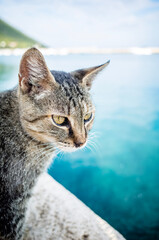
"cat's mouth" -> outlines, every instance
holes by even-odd
[[[62,144],[62,142],[57,144],[59,149],[66,152],[73,152],[83,148],[86,146],[86,141],[87,143],[86,139],[84,142],[76,142],[76,141],[72,143],[63,142]]]

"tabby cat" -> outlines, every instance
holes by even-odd
[[[23,56],[20,63],[19,74],[19,85],[12,90],[4,92],[0,94],[0,184],[0,239],[11,240],[17,240],[22,239],[23,233],[23,228],[28,201],[32,193],[32,190],[40,174],[46,170],[54,154],[56,148],[66,151],[72,151],[85,146],[88,137],[88,133],[92,126],[95,114],[95,109],[92,103],[89,92],[93,80],[97,73],[106,67],[109,62],[99,66],[83,69],[68,73],[59,71],[49,71],[42,54],[36,48],[30,48]]]

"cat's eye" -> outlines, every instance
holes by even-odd
[[[67,123],[67,118],[62,116],[54,115],[53,114],[52,118],[55,124],[61,126],[65,125],[66,121]]]
[[[84,118],[84,122],[86,122],[90,121],[92,117],[92,113],[87,113],[89,114],[86,114]]]

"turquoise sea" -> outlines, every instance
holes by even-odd
[[[110,65],[99,75],[94,83],[92,90],[93,99],[96,106],[96,117],[94,127],[92,131],[94,135],[92,142],[86,149],[73,153],[58,155],[48,170],[50,174],[98,214],[118,230],[129,240],[155,240],[159,239],[159,55],[149,55],[145,56],[124,54],[112,55],[108,55],[76,54],[78,55],[54,56],[46,56],[46,60],[50,69],[71,71],[79,68],[97,65],[105,62],[109,59],[111,60]],[[0,56],[0,91],[11,88],[17,83],[18,68],[20,56]]]

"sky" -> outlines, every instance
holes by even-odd
[[[131,47],[154,47],[159,46],[159,0],[25,0],[0,0],[0,17],[7,22],[33,38],[50,47],[61,48],[65,47],[70,48],[83,47],[90,48],[94,47],[101,48],[120,47],[118,48]]]

